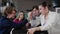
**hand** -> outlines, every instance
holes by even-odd
[[[29,23],[27,23],[26,26],[27,27],[31,26],[31,24]]]
[[[31,20],[32,20],[32,12],[29,12],[28,15],[28,19]]]
[[[30,30],[29,28],[27,34],[34,34],[35,30],[35,28],[31,28]]]
[[[28,29],[28,30],[27,34],[34,34],[35,31],[41,31],[40,28],[41,27],[36,27],[34,28]]]

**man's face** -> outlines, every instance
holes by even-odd
[[[9,15],[11,18],[15,18],[16,14],[16,12],[15,11],[11,11],[13,12]]]
[[[33,15],[37,16],[39,13],[37,9],[35,7],[33,10]]]
[[[41,5],[39,7],[39,12],[42,14],[46,14],[46,8]]]

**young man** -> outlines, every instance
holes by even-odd
[[[31,24],[31,27],[35,27],[39,25],[40,23],[39,15],[38,6],[33,6],[32,10],[33,11],[29,12],[28,18],[30,18],[29,21],[30,19],[29,23]]]
[[[48,34],[48,30],[53,26],[55,25],[57,17],[57,14],[54,12],[49,11],[48,6],[46,3],[47,2],[43,2],[40,6],[39,4],[39,10],[41,14],[40,16],[41,22],[41,26],[29,29],[28,28],[28,32],[26,33],[33,34],[37,31],[41,31],[40,34]]]
[[[10,20],[11,19],[15,17],[16,15],[16,10],[12,7],[7,7],[4,12],[4,16],[1,17],[0,22],[0,34],[10,34],[10,32],[12,28],[16,28],[25,26],[25,25],[28,21],[26,19],[22,21],[18,24],[17,24]]]

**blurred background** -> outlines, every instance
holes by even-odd
[[[37,5],[38,5],[43,1],[47,1],[50,7],[50,10],[54,10],[53,7],[58,6],[60,6],[60,0],[0,0],[0,7],[9,6],[10,5],[15,7],[17,11],[21,11],[24,10],[22,11],[27,12],[27,10],[30,10],[32,6]]]
[[[23,10],[26,14],[30,9],[31,11],[31,9],[34,5],[38,5],[42,2],[44,1],[48,2],[48,3],[50,7],[49,9],[53,11],[54,11],[55,7],[60,6],[60,0],[0,0],[0,13],[2,13],[3,13],[5,8],[7,7],[5,6],[11,6],[15,7],[18,12]],[[0,15],[1,15],[2,14],[0,14]]]
[[[6,6],[10,6],[10,5],[14,7],[15,7],[18,12],[23,10],[24,12],[28,12],[28,10],[29,10],[35,5],[39,5],[41,2],[46,1],[47,1],[50,7],[49,9],[53,11],[56,6],[58,6],[59,8],[60,4],[60,0],[0,0],[0,12],[3,12],[3,10]],[[53,9],[53,7],[54,7],[54,8]]]

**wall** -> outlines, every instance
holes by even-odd
[[[32,7],[32,6],[40,4],[42,1],[47,1],[49,5],[50,4],[52,3],[52,0],[13,0],[14,3],[18,11],[24,10],[25,12],[27,9],[31,9]]]

